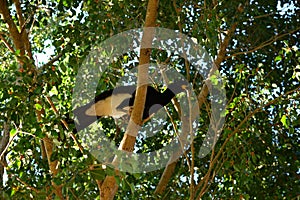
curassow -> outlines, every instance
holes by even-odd
[[[73,111],[75,119],[76,127],[77,131],[82,130],[87,127],[101,117],[108,116],[115,118],[119,118],[124,116],[130,114],[130,110],[134,104],[136,88],[136,86],[121,86],[103,92],[95,97],[94,101],[91,102],[83,106],[77,108]],[[143,117],[143,121],[149,118],[161,108],[167,105],[175,95],[184,91],[188,86],[188,82],[184,80],[180,80],[173,83],[169,84],[168,88],[163,92],[161,93],[151,86],[147,86],[147,93],[146,100],[144,108]]]

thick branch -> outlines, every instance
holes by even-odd
[[[20,50],[20,56],[24,56],[26,51],[28,56],[28,57],[32,59],[32,56],[31,47],[27,31],[26,32],[25,25],[26,27],[25,21],[23,17],[20,3],[18,0],[14,0],[14,4],[15,4],[21,31],[19,31],[15,23],[10,14],[9,8],[6,0],[0,0],[0,13],[1,13],[5,23],[7,24],[8,30],[13,41],[16,50]],[[23,61],[19,60],[22,65]]]
[[[20,26],[20,32],[22,40],[24,44],[24,47],[26,51],[28,56],[32,59],[32,55],[30,42],[29,40],[28,33],[26,29],[26,23],[23,16],[20,1],[18,0],[13,0],[14,4],[15,4],[17,13]]]
[[[150,59],[151,50],[151,46],[153,38],[153,32],[148,29],[145,32],[144,30],[141,45],[139,64],[138,71],[138,79],[136,95],[133,110],[129,124],[119,147],[119,149],[126,150],[124,151],[132,152],[135,144],[136,136],[138,132],[138,126],[142,124],[142,118],[146,97],[147,89],[147,85],[144,84],[148,77],[148,67]],[[114,176],[107,176],[104,181],[100,189],[101,191],[101,199],[113,199],[118,187]],[[159,1],[157,0],[149,0],[147,8],[145,23],[145,28],[150,27],[154,27],[156,22],[157,13]],[[113,164],[117,162],[117,157],[114,158]]]
[[[5,0],[0,0],[0,12],[4,20],[4,22],[6,22],[8,29],[9,32],[13,40],[14,45],[16,49],[20,50],[20,55],[25,55],[25,48],[21,39],[21,35],[18,30],[16,25],[13,20],[10,14],[10,12],[8,8],[7,1]]]
[[[43,143],[44,143],[47,156],[47,158],[50,170],[54,178],[58,174],[58,170],[57,166],[58,164],[58,160],[51,161],[51,157],[53,153],[54,146],[52,140],[51,141],[48,137],[44,137],[43,139]],[[55,191],[54,191],[57,196],[61,199],[64,199],[62,192],[62,185],[56,185],[52,180],[52,186],[54,187]]]
[[[18,17],[20,28],[23,29],[21,28],[25,25],[25,21],[22,14],[21,4],[20,4],[19,0],[13,0],[14,3],[16,7],[16,10]]]

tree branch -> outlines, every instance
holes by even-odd
[[[28,184],[20,179],[19,177],[16,177],[17,182],[18,181],[26,187],[38,194],[41,193],[40,191],[33,187]]]
[[[41,67],[42,72],[45,68],[46,68],[51,65],[58,60],[59,60],[59,57],[60,59],[63,55],[63,54],[61,51],[59,54],[54,57],[49,61]]]
[[[148,67],[150,59],[151,51],[152,42],[153,38],[153,32],[148,30],[144,31],[141,43],[140,56],[139,60],[138,73],[138,78],[136,94],[133,109],[129,123],[127,129],[121,142],[119,148],[120,150],[124,150],[129,152],[133,151],[136,139],[136,135],[138,134],[138,126],[142,124],[142,118],[147,91],[147,85],[145,85],[145,81],[148,80]],[[101,199],[112,199],[117,191],[118,187],[114,176],[107,176],[104,181],[100,188],[101,192]],[[148,3],[145,22],[145,28],[150,27],[154,27],[156,22],[157,13],[159,2],[158,0],[149,0]],[[113,163],[114,164],[118,162],[118,158],[115,156]]]
[[[46,137],[43,138],[43,142],[45,146],[46,153],[49,166],[52,177],[55,177],[58,173],[58,160],[51,161],[51,157],[53,153],[54,146],[53,141],[46,136]],[[62,191],[62,185],[58,185],[53,181],[52,180],[52,185],[54,189],[54,192],[59,199],[63,200],[64,198]]]
[[[4,38],[4,37],[0,32],[0,38],[7,48],[13,53],[15,53],[15,51],[11,46],[8,41]]]
[[[263,48],[272,44],[279,39],[296,32],[300,30],[300,27],[298,27],[294,30],[290,31],[286,33],[280,34],[278,34],[274,36],[268,40],[264,42],[260,45],[253,48],[247,51],[234,53],[229,56],[228,56],[224,59],[227,60],[227,59],[238,55],[247,54],[251,53]]]
[[[23,16],[20,1],[18,0],[13,0],[14,3],[16,7],[16,11],[17,13],[20,26],[20,32],[24,45],[24,47],[26,51],[28,56],[32,59],[31,45],[29,40],[28,33],[26,29],[26,23]]]
[[[5,0],[0,0],[0,13],[1,13],[5,23],[7,24],[9,33],[13,40],[14,45],[17,50],[20,50],[20,55],[25,55],[25,48],[23,43],[21,39],[21,35],[17,28],[17,27],[12,18],[10,14],[10,12],[8,8],[7,1]]]
[[[13,0],[14,3],[16,7],[16,10],[19,22],[20,28],[23,29],[21,28],[25,25],[25,21],[22,14],[21,4],[20,4],[19,0]]]

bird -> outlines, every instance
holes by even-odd
[[[132,85],[127,86],[120,86],[113,89],[110,89],[101,93],[94,98],[94,100],[84,105],[73,110],[76,126],[77,132],[83,130],[98,119],[102,117],[107,117],[120,118],[126,115],[130,115],[130,113],[134,104],[136,90],[136,86]],[[176,95],[180,93],[185,91],[188,87],[188,82],[185,80],[179,80],[175,82],[170,84],[162,93],[158,91],[153,87],[149,85],[147,87],[147,91],[143,114],[142,119],[143,121],[148,119],[160,109],[168,104],[172,99]]]

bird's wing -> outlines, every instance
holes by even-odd
[[[132,97],[131,98],[127,98],[122,101],[116,108],[116,110],[124,110],[125,111],[126,110],[127,112],[132,105],[130,107],[129,103],[130,105],[130,100]]]

